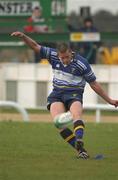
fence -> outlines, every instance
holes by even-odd
[[[0,101],[0,107],[10,107],[14,108],[19,112],[21,113],[24,121],[28,122],[29,121],[29,117],[27,111],[17,103],[10,101]]]
[[[84,109],[89,110],[95,110],[96,112],[96,121],[97,123],[101,122],[101,111],[105,110],[103,111],[109,111],[107,110],[112,111],[118,111],[118,108],[116,108],[110,105],[100,104],[86,104],[84,107]]]

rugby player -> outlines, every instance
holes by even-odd
[[[109,97],[102,88],[100,84],[96,81],[96,77],[89,64],[86,59],[79,55],[79,53],[73,53],[71,49],[68,44],[64,43],[62,43],[56,48],[58,49],[53,49],[49,47],[45,47],[40,45],[35,41],[28,36],[21,32],[14,32],[10,35],[13,36],[20,37],[25,43],[37,53],[40,53],[40,57],[48,59],[49,63],[51,64],[54,75],[53,80],[53,89],[50,95],[48,96],[47,101],[47,107],[50,111],[52,118],[54,118],[58,115],[67,111],[68,109],[71,113],[73,118],[73,131],[67,127],[59,129],[59,132],[62,137],[66,141],[73,147],[77,150],[77,157],[79,158],[88,159],[89,157],[88,153],[87,152],[84,147],[83,137],[84,133],[85,124],[81,117],[82,115],[83,105],[82,107],[83,101],[83,95],[86,82],[89,83],[90,87],[108,103],[116,107],[118,106],[118,100],[115,100]]]

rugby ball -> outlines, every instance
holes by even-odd
[[[57,115],[54,119],[55,126],[58,128],[62,128],[67,125],[71,123],[72,123],[72,116],[70,112],[68,110],[68,112]]]

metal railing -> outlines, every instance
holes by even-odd
[[[96,121],[97,123],[101,122],[101,111],[104,111],[102,110],[107,111],[118,111],[118,108],[116,108],[110,105],[102,104],[86,104],[84,107],[84,109],[89,110],[95,110],[96,112]]]
[[[29,117],[27,111],[17,103],[16,102],[8,101],[0,101],[0,107],[11,107],[15,108],[18,112],[22,114],[23,119],[25,122],[29,122]]]

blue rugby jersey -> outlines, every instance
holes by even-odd
[[[53,77],[53,85],[54,89],[61,90],[77,90],[83,93],[86,82],[90,83],[96,80],[96,77],[89,64],[86,59],[79,55],[80,54],[75,54],[75,55],[69,65],[64,65],[60,60],[57,55],[57,53],[56,49],[54,49],[47,47],[42,46],[40,52],[40,57],[48,59],[48,60],[52,67],[54,76]]]

